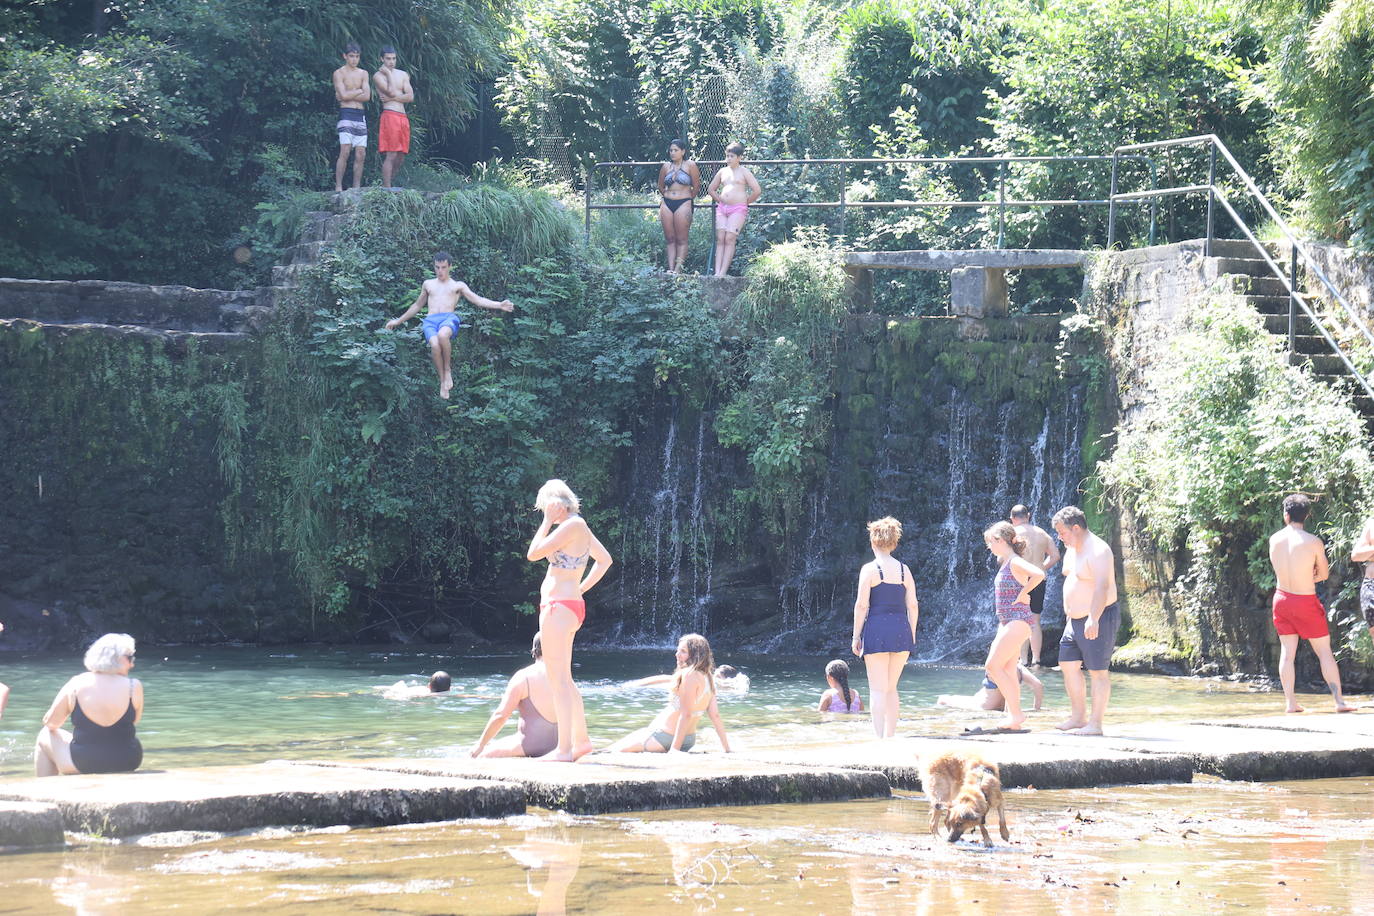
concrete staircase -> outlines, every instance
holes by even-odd
[[[1206,276],[1239,293],[1263,316],[1266,329],[1287,343],[1290,305],[1287,291],[1252,243],[1242,240],[1212,240],[1212,257],[1207,259]],[[1352,380],[1349,371],[1308,317],[1299,308],[1294,325],[1293,349],[1289,359],[1295,364],[1305,364],[1315,376],[1347,391],[1346,381]],[[1374,423],[1374,400],[1358,388],[1352,396],[1353,405],[1370,421]],[[1281,267],[1288,262],[1287,250],[1280,251],[1270,248],[1269,254]]]
[[[349,199],[340,195],[333,210],[308,212],[298,243],[286,251],[282,263],[272,267],[271,285],[251,290],[230,291],[97,280],[71,281],[0,278],[0,331],[15,328],[59,337],[79,333],[161,339],[180,353],[192,342],[205,351],[222,352],[244,343],[264,330],[281,296],[290,292],[338,235],[343,221],[349,219]]]

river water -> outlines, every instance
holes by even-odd
[[[31,853],[0,858],[0,911],[199,912],[246,908],[286,912],[311,904],[331,910],[486,913],[772,912],[871,913],[953,910],[1008,913],[1374,912],[1374,780],[1309,780],[1271,785],[1201,781],[1186,785],[1007,793],[1013,840],[986,851],[973,843],[948,844],[927,835],[927,806],[917,795],[847,803],[722,808],[582,817],[540,812],[500,820],[371,829],[272,830],[232,836],[165,833],[117,844],[92,841],[62,853]],[[148,769],[292,759],[458,754],[470,745],[519,657],[507,654],[457,659],[440,651],[259,650],[143,649],[137,665],[148,695],[141,731]],[[722,711],[733,742],[745,747],[868,736],[866,719],[817,715],[823,659],[737,657],[754,682],[748,697],[722,696]],[[1114,720],[1171,720],[1274,711],[1278,697],[1221,681],[1123,675],[1114,678]],[[665,702],[662,690],[623,688],[623,680],[669,670],[671,650],[578,653],[593,739],[608,740],[643,724]],[[16,690],[0,728],[0,765],[6,778],[25,774],[37,719],[76,661],[31,658],[6,663],[0,676]],[[974,691],[981,673],[968,669],[912,666],[904,677],[902,734],[955,732],[969,717],[930,707],[938,693]],[[386,700],[378,688],[443,667],[455,676],[455,697]],[[1050,671],[1045,677],[1051,708],[1032,719],[1044,728],[1063,713],[1061,681]],[[868,694],[859,663],[853,685]]]

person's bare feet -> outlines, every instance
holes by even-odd
[[[1069,731],[1086,726],[1086,721],[1082,720],[1078,720],[1071,717],[1057,724],[1055,727],[1062,731]]]
[[[543,761],[564,762],[573,762],[577,759],[572,752],[564,754],[555,750],[534,759]]]
[[[1343,703],[1337,705],[1335,711],[1339,713],[1355,712],[1357,707]]]
[[[449,399],[452,385],[452,381],[449,377],[445,377],[441,383],[439,395],[442,399]]]
[[[997,728],[1001,729],[1014,730],[1020,729],[1024,726],[1025,720],[1025,715],[1018,718],[1004,718],[997,723]]]
[[[1301,713],[1305,711],[1305,708],[1296,704],[1292,704],[1286,708],[1286,713],[1292,714],[1297,713]]]
[[[1081,727],[1068,730],[1065,733],[1079,736],[1103,736],[1103,731],[1098,727],[1090,725],[1085,725]]]
[[[578,745],[574,747],[572,752],[573,760],[577,761],[593,752],[593,744],[589,741],[584,744]]]

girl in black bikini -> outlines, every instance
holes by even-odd
[[[661,194],[660,217],[665,233],[667,270],[674,273],[680,272],[686,257],[694,207],[693,200],[700,192],[701,177],[696,163],[687,159],[685,141],[674,138],[669,147],[670,160],[661,165],[658,180],[658,187]]]

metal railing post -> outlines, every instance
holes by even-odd
[[[846,169],[844,164],[840,164],[839,188],[838,203],[839,212],[838,217],[838,233],[841,237],[845,237],[846,227],[846,192],[847,178]]]
[[[1005,229],[1005,195],[1006,173],[1006,162],[999,163],[998,170],[999,187],[998,192],[998,230],[996,247],[1000,249],[1004,247]]]
[[[1159,197],[1151,198],[1150,221],[1148,236],[1148,244],[1153,247],[1156,243],[1157,232]],[[1150,169],[1150,184],[1152,192],[1158,189],[1158,170],[1152,156],[1149,161]]]
[[[1206,232],[1204,254],[1207,258],[1212,256],[1214,232],[1214,215],[1216,164],[1216,146],[1214,142],[1209,144],[1208,194],[1206,218]]]
[[[1107,250],[1113,250],[1115,243],[1115,231],[1116,199],[1118,184],[1118,151],[1113,151],[1110,179],[1108,211],[1108,229]]]
[[[1297,277],[1298,265],[1298,250],[1296,244],[1290,244],[1290,281],[1288,327],[1288,350],[1290,363],[1294,362],[1296,342],[1296,327],[1298,303],[1297,297],[1298,281]]]
[[[592,169],[585,169],[584,174],[584,247],[589,248],[590,244],[591,216],[592,212]]]

